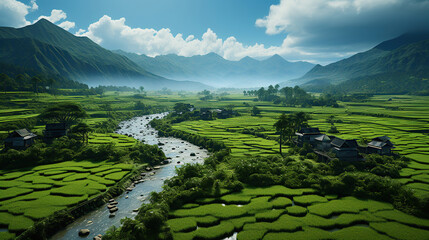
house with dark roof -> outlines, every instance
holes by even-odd
[[[63,136],[67,135],[68,129],[67,131],[67,127],[65,123],[52,123],[50,124],[46,124],[45,130],[43,132],[45,141],[48,142],[52,142],[54,138],[59,138]]]
[[[310,143],[308,144],[314,145],[315,141],[315,138],[321,135],[319,128],[300,128],[302,129],[297,132],[294,134],[298,137],[297,141],[297,145],[301,146],[305,143]]]
[[[374,154],[372,153],[383,155],[388,155],[392,154],[392,150],[394,147],[393,143],[391,142],[389,137],[385,136],[380,136],[382,137],[377,137],[372,139],[372,140],[367,146],[367,153],[370,154]]]
[[[339,160],[348,161],[353,161],[358,160],[362,157],[359,154],[358,149],[358,145],[356,140],[346,140],[339,138],[334,138],[331,142],[332,150],[333,152]]]
[[[323,134],[322,135],[318,135],[318,136],[314,138],[315,144],[315,149],[320,150],[318,151],[323,151],[327,152],[330,150],[331,146],[331,141],[332,135],[331,137],[327,135]]]
[[[32,145],[37,136],[37,135],[31,132],[30,130],[26,129],[19,129],[9,133],[8,137],[4,140],[5,146],[5,148],[24,149]]]
[[[201,108],[200,111],[200,118],[204,120],[212,120],[213,118],[212,110],[211,112],[210,109],[206,108]]]

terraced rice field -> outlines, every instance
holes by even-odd
[[[393,209],[391,204],[369,200],[363,200],[352,197],[346,197],[338,199],[334,196],[320,196],[311,189],[292,189],[281,186],[273,186],[266,188],[245,188],[242,192],[223,195],[219,198],[198,199],[198,204],[186,204],[180,209],[170,212],[170,218],[167,222],[173,233],[173,239],[178,240],[207,239],[221,239],[236,234],[238,240],[277,239],[394,239],[429,239],[429,219],[420,219]]]
[[[114,133],[109,133],[105,134],[101,133],[91,133],[88,140],[90,144],[98,144],[96,145],[105,144],[113,144],[118,147],[131,147],[137,143],[137,140],[131,137]]]
[[[0,171],[0,228],[7,228],[8,232],[0,232],[0,239],[8,239],[16,233],[21,232],[32,226],[34,222],[50,215],[57,211],[65,209],[92,198],[98,194],[104,192],[108,187],[113,185],[129,173],[133,167],[131,164],[113,164],[105,162],[96,163],[81,161],[83,162],[74,162],[70,161],[61,163],[38,166],[28,170],[17,171],[6,173]]]
[[[227,119],[219,119],[212,121],[191,121],[174,124],[174,128],[186,131],[222,141],[232,149],[232,156],[239,157],[245,156],[274,154],[278,153],[278,145],[276,141],[268,140],[251,135],[231,132],[229,130],[241,130],[245,128],[262,129],[261,133],[265,133],[269,136],[276,136],[273,125],[280,113],[305,112],[310,113],[312,118],[308,123],[313,127],[319,127],[322,132],[328,131],[331,125],[325,121],[329,116],[334,115],[336,119],[343,122],[334,124],[340,132],[334,136],[346,139],[365,139],[370,140],[375,137],[387,135],[395,145],[395,151],[412,159],[407,168],[403,169],[399,180],[413,189],[420,196],[429,195],[429,97],[411,96],[373,96],[369,101],[361,103],[346,102],[340,104],[341,108],[321,107],[302,108],[296,107],[286,107],[268,102],[254,102],[243,99],[228,99],[229,104],[235,102],[236,108],[243,116]],[[261,117],[252,117],[249,113],[251,106],[243,107],[243,102],[257,106],[262,112]]]
[[[272,128],[273,120],[268,118],[262,118],[247,116],[242,116],[238,117],[225,119],[218,119],[214,121],[188,121],[173,125],[173,128],[181,130],[224,142],[227,147],[231,148],[231,155],[235,157],[252,156],[258,155],[259,156],[264,156],[278,153],[279,149],[279,145],[276,141],[260,138],[253,135],[234,132],[235,131],[243,130],[245,128],[258,128],[262,127],[271,130],[266,132],[274,135],[274,131]]]

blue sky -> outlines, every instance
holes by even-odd
[[[381,42],[411,31],[429,31],[429,0],[120,0],[0,0],[0,26],[21,27],[33,23],[41,18],[45,18],[63,28],[78,36],[86,36],[107,49],[121,49],[125,51],[152,56],[171,54],[186,56],[202,55],[214,52],[228,60],[238,60],[246,56],[261,59],[277,54],[291,61],[308,61],[324,65],[369,49]]]
[[[32,12],[28,15],[31,20],[37,19],[41,15],[49,15],[52,9],[61,9],[68,14],[68,20],[76,23],[76,28],[87,28],[91,23],[95,22],[104,15],[108,15],[114,19],[125,17],[127,24],[132,27],[149,28],[159,29],[164,28],[170,28],[173,33],[177,34],[201,36],[210,27],[219,37],[226,38],[230,36],[234,36],[245,44],[252,45],[256,42],[272,45],[277,45],[281,44],[286,34],[272,36],[266,35],[264,29],[255,26],[255,19],[264,17],[269,11],[269,7],[273,4],[278,4],[279,0],[160,0],[126,0],[122,1],[102,0],[78,0],[66,1],[38,0],[39,11]]]

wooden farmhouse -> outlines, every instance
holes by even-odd
[[[356,140],[346,140],[339,138],[334,138],[331,143],[333,152],[339,160],[346,161],[354,161],[359,159],[360,157],[358,150],[358,145]]]
[[[302,129],[297,132],[294,134],[298,137],[297,142],[298,145],[301,146],[305,143],[310,143],[308,144],[314,145],[315,141],[315,138],[320,136],[321,135],[319,128],[300,128]]]
[[[8,137],[4,140],[5,146],[5,148],[24,149],[32,145],[37,136],[37,135],[31,132],[30,130],[26,129],[19,129],[21,130],[16,130],[10,133],[9,133]]]
[[[392,150],[394,147],[393,143],[391,142],[389,137],[385,136],[383,136],[379,137],[373,138],[371,142],[369,143],[368,144],[367,149],[367,153],[369,154],[374,153],[382,155],[388,155],[392,154]]]

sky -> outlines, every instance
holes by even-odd
[[[114,50],[118,49],[154,57],[158,55],[173,54],[184,56],[202,55],[214,52],[229,60],[235,61],[247,56],[262,59],[277,54],[290,61],[307,61],[324,65],[350,56],[356,53],[370,49],[381,42],[411,31],[429,31],[429,0],[215,0],[75,0],[71,1],[61,0],[0,0],[0,26],[20,28],[33,23],[41,18],[45,18],[77,36],[86,36],[107,49]]]

